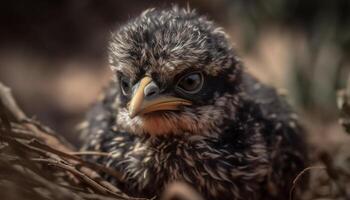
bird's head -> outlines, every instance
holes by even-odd
[[[152,9],[144,11],[140,16],[123,26],[119,30],[112,34],[112,39],[110,45],[110,64],[116,74],[117,84],[121,91],[115,103],[118,108],[117,119],[117,125],[126,131],[139,134],[161,135],[186,133],[195,134],[212,134],[228,118],[233,117],[238,97],[240,90],[241,65],[230,44],[223,30],[204,17],[198,16],[195,11],[174,7],[168,10],[158,10]]]

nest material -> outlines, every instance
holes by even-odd
[[[121,175],[118,172],[97,164],[84,161],[70,144],[47,127],[27,117],[19,108],[13,98],[8,88],[0,84],[0,157],[0,185],[1,197],[4,199],[31,199],[42,200],[47,199],[66,200],[101,199],[128,200],[137,199],[128,196],[112,185],[101,178],[97,173],[101,171],[120,179]]]
[[[74,147],[49,128],[30,118],[28,118],[18,106],[13,98],[9,89],[0,83],[0,195],[2,199],[10,200],[25,199],[46,200],[50,199],[59,200],[144,200],[141,198],[134,198],[127,195],[117,188],[101,178],[99,172],[106,173],[120,180],[122,175],[120,172],[114,170],[98,164],[85,161],[80,158],[81,155],[90,154],[102,154],[97,152],[77,152]],[[307,173],[317,172],[311,175],[310,186],[303,195],[303,199],[327,198],[328,199],[350,199],[350,192],[348,188],[350,181],[350,175],[346,169],[342,171],[335,164],[335,159],[329,153],[323,152],[319,152],[313,162],[314,166],[308,167],[295,178],[294,185],[298,184],[299,178]],[[168,187],[161,199],[164,200],[177,199],[188,200],[203,200],[203,198],[190,187],[180,183],[176,183]],[[293,199],[293,188],[291,188],[290,199]],[[323,173],[316,173],[320,171]]]

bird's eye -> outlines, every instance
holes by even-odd
[[[121,77],[120,81],[121,89],[124,95],[128,95],[130,92],[131,88],[130,81],[125,77]]]
[[[193,94],[199,92],[203,85],[203,74],[199,72],[194,72],[196,73],[191,73],[181,77],[177,85],[177,88],[187,93],[189,93]]]

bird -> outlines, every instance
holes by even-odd
[[[201,15],[194,9],[173,6],[165,9],[150,8],[111,32],[108,48],[109,63],[113,77],[101,96],[87,113],[85,121],[81,125],[82,151],[104,152],[109,156],[90,155],[83,158],[116,170],[122,173],[122,182],[106,174],[100,175],[106,180],[122,189],[125,193],[136,197],[159,198],[169,185],[174,182],[183,182],[190,186],[204,198],[209,200],[236,199],[254,200],[259,199],[288,199],[293,185],[294,178],[307,166],[307,145],[304,130],[297,115],[283,96],[279,94],[275,88],[262,83],[247,71],[240,56],[234,48],[226,32],[207,17]],[[298,184],[295,191],[302,191],[303,184]]]

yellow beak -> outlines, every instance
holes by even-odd
[[[153,82],[151,78],[146,76],[142,79],[136,87],[131,100],[128,105],[129,115],[132,118],[136,116],[136,115],[148,113],[161,110],[178,110],[180,105],[191,105],[192,102],[184,99],[168,96],[163,96],[159,94],[159,89],[157,85]]]

